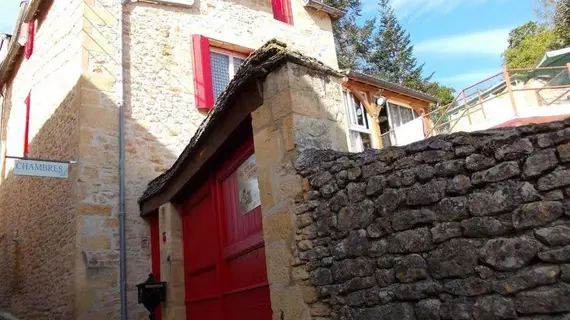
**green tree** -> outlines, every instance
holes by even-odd
[[[425,88],[425,92],[437,98],[439,102],[439,106],[446,106],[453,102],[455,98],[455,90],[452,88],[441,84],[435,81],[426,83]]]
[[[558,49],[570,46],[570,0],[538,0],[538,8],[537,12],[543,23],[547,28],[552,30],[555,36],[555,39],[548,49]]]
[[[371,44],[371,37],[374,27],[374,19],[367,20],[364,24],[360,25],[355,21],[360,17],[362,4],[360,0],[326,0],[327,4],[333,7],[344,11],[345,15],[341,18],[333,21],[333,31],[339,66],[342,69],[350,69],[358,71],[363,71],[367,64],[367,56],[369,52]]]
[[[554,33],[556,37],[556,42],[559,47],[565,47],[570,46],[570,0],[557,0],[553,21],[554,29]]]
[[[403,29],[398,20],[392,7],[389,0],[379,0],[380,12],[376,29],[372,39],[372,45],[367,72],[382,79],[396,83],[405,85],[415,90],[425,91],[425,84],[429,81],[430,77],[423,78],[423,64],[419,65],[413,54],[413,45],[411,44],[410,35]]]
[[[543,27],[537,28],[533,33],[529,33],[520,38],[518,37],[523,33],[516,29],[525,28],[528,24],[522,26],[515,29],[511,34],[518,36],[514,39],[509,39],[509,44],[513,43],[513,46],[509,45],[509,47],[504,53],[505,63],[508,68],[528,68],[536,66],[555,40],[556,38],[553,32]]]
[[[510,31],[508,39],[508,48],[513,48],[518,47],[525,38],[529,36],[535,35],[545,29],[543,26],[539,26],[537,22],[533,21],[530,21]]]

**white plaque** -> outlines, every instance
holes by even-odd
[[[237,171],[239,195],[239,201],[240,211],[243,216],[260,205],[260,193],[258,185],[257,177],[256,156],[253,154],[241,164]]]
[[[27,176],[45,177],[62,178],[68,178],[68,163],[56,162],[19,159],[15,161],[13,172],[14,175]]]

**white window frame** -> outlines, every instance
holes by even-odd
[[[245,60],[248,56],[231,51],[219,48],[213,47],[211,47],[209,51],[212,52],[224,55],[229,57],[229,80],[231,81],[235,75],[234,60],[234,58]]]
[[[345,108],[347,115],[347,122],[349,146],[350,151],[355,152],[360,152],[364,150],[354,150],[351,135],[351,131],[362,133],[369,135],[371,147],[375,148],[374,141],[370,127],[372,123],[372,119],[368,113],[365,106],[363,104],[350,90],[343,90],[343,97]],[[366,122],[368,127],[358,124],[356,119],[357,119],[356,111],[355,100],[359,101],[359,106],[362,110],[366,117]],[[366,92],[359,92],[367,99],[368,99]]]
[[[412,110],[413,119],[415,120],[417,118],[416,113],[420,114],[412,107],[408,104],[403,102],[390,99],[388,99],[386,103],[387,112],[388,116],[388,120],[390,125],[391,132],[392,131],[396,128],[394,125],[394,120],[393,116],[390,111],[390,109],[387,104],[392,104],[401,107],[407,108]],[[399,124],[398,127],[402,125],[404,124]]]

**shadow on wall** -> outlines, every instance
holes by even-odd
[[[69,179],[58,179],[15,176],[8,171],[0,186],[0,214],[2,222],[0,229],[0,308],[26,319],[69,319],[73,315],[74,283],[72,277],[74,273],[75,193],[75,183],[79,171],[72,167]],[[53,159],[77,159],[78,123],[78,96],[76,86],[66,96],[50,118],[44,124],[29,145],[30,157]]]
[[[0,308],[27,320],[62,319],[74,319],[82,314],[99,314],[111,320],[119,317],[119,283],[118,182],[118,133],[112,127],[118,123],[118,110],[113,98],[96,88],[89,80],[83,78],[66,96],[54,112],[33,137],[29,145],[29,156],[33,158],[64,160],[79,160],[79,164],[71,164],[68,179],[13,176],[11,171],[7,172],[0,186],[0,276]],[[159,166],[151,160],[153,156],[174,159],[174,155],[146,130],[127,116],[132,129],[126,152],[128,174],[136,177],[135,183],[127,186],[132,202],[136,202],[144,185],[167,168],[167,164]],[[132,207],[127,214],[128,249],[132,272],[128,272],[130,316],[146,316],[144,309],[136,304],[135,286],[141,279],[132,275],[148,273],[149,265],[148,227],[138,214],[138,207]],[[98,93],[101,104],[97,106],[82,105],[88,95]],[[146,150],[147,154],[141,154],[139,150]]]

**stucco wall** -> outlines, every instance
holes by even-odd
[[[76,160],[78,156],[78,107],[79,96],[78,83],[80,72],[80,43],[78,39],[81,23],[80,7],[83,1],[55,1],[46,17],[40,20],[35,39],[34,53],[30,59],[22,61],[14,78],[6,88],[3,102],[1,159],[2,167],[0,181],[0,307],[21,319],[74,319],[75,229],[75,185],[77,178],[77,166],[71,165],[69,179],[38,178],[15,176],[11,173],[13,160],[4,159],[4,155],[23,156],[25,113],[24,100],[31,90],[31,108],[29,157],[62,160]]]
[[[305,270],[303,278],[316,289],[316,296],[311,302],[311,313],[314,319],[560,319],[570,316],[570,246],[569,201],[570,121],[438,137],[402,147],[354,154],[308,149],[296,159],[295,168],[305,179],[304,200],[298,200],[291,214],[295,216],[297,265]]]

